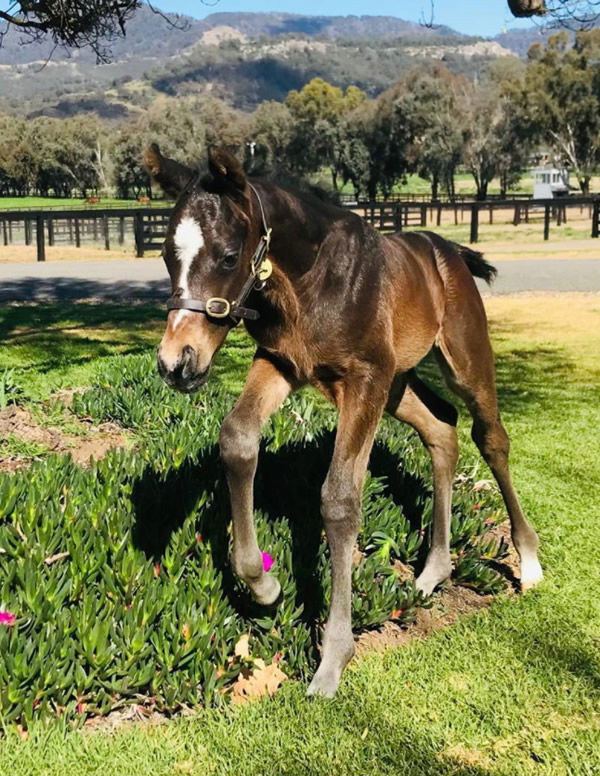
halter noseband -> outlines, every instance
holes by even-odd
[[[235,326],[241,318],[256,320],[260,317],[260,313],[256,310],[242,306],[253,289],[261,290],[272,273],[272,264],[268,258],[272,229],[268,227],[262,201],[255,187],[249,183],[251,189],[257,198],[261,214],[263,233],[251,261],[251,273],[236,300],[232,301],[219,297],[211,297],[204,302],[200,300],[171,296],[167,302],[167,310],[188,310],[205,314],[209,317],[217,319],[231,318]]]

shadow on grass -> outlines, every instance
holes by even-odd
[[[215,568],[222,573],[224,590],[233,606],[245,616],[257,616],[262,611],[241,588],[231,570],[229,559],[229,536],[227,530],[230,520],[229,496],[218,449],[215,445],[205,451],[197,464],[185,463],[177,470],[171,470],[162,480],[150,468],[135,482],[132,496],[135,513],[133,544],[154,560],[161,558],[172,536],[194,512],[195,506],[203,492],[210,494],[213,500],[198,524],[198,530],[210,544]],[[320,513],[320,492],[333,452],[335,433],[328,432],[309,443],[283,445],[276,453],[261,449],[255,484],[254,506],[264,514],[269,523],[287,517],[291,533],[293,574],[297,588],[296,606],[303,605],[303,619],[312,625],[323,606],[323,588],[317,571],[318,553],[323,528]],[[369,466],[372,476],[387,478],[387,493],[400,507],[414,528],[420,528],[422,496],[431,492],[423,480],[402,470],[402,464],[383,444],[376,442]]]
[[[533,408],[538,408],[540,403],[553,401],[561,398],[561,386],[573,380],[576,368],[571,359],[562,348],[533,347],[524,347],[497,354],[495,359],[498,400],[501,412],[517,413]],[[463,403],[446,387],[438,366],[433,356],[429,354],[418,367],[419,376],[434,390],[455,405]]]
[[[73,367],[116,355],[131,355],[153,352],[161,336],[167,313],[158,305],[78,304],[64,303],[0,308],[0,369],[14,367],[24,370],[34,369],[39,373],[45,373],[60,367]],[[215,373],[219,380],[235,391],[241,391],[244,376],[249,366],[255,347],[246,333],[240,330],[230,333],[227,347],[218,354],[215,365]]]
[[[27,369],[33,368],[42,373],[57,367],[77,365],[119,353],[138,353],[154,346],[158,338],[154,332],[157,324],[164,316],[158,307],[147,305],[120,306],[115,305],[62,304],[0,308],[0,363]]]
[[[150,558],[160,559],[173,535],[189,519],[193,519],[199,497],[206,492],[212,499],[197,523],[197,529],[210,545],[214,566],[222,575],[224,593],[235,610],[245,618],[261,618],[266,611],[254,602],[232,572],[229,559],[229,532],[230,511],[227,487],[217,446],[205,450],[198,463],[185,463],[162,478],[149,468],[134,484],[132,497],[135,515],[132,542]],[[320,513],[320,490],[333,450],[334,434],[330,432],[310,443],[285,445],[276,452],[261,449],[255,487],[255,506],[270,522],[286,517],[291,531],[292,572],[296,585],[296,607],[303,606],[302,618],[317,639],[317,618],[323,610],[324,590],[317,568],[318,550],[323,529]],[[569,674],[583,679],[594,692],[600,690],[600,661],[585,635],[565,634],[565,622],[540,624],[537,620],[534,630],[514,631],[513,646],[516,655],[536,671]],[[369,468],[374,477],[387,477],[387,493],[400,507],[414,527],[420,526],[422,499],[430,492],[426,481],[403,470],[402,463],[383,444],[376,442]],[[460,769],[464,764],[447,758],[436,764],[435,773],[494,773],[471,766]]]
[[[110,303],[119,302],[128,304],[131,300],[146,301],[159,300],[165,302],[169,294],[169,281],[165,271],[164,279],[156,280],[138,281],[135,277],[121,281],[83,279],[78,277],[60,276],[46,278],[34,276],[12,279],[5,279],[0,290],[0,304],[25,302],[52,303],[59,301],[72,302],[92,299]]]

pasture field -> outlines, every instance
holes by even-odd
[[[307,701],[303,682],[284,682],[274,698],[229,709],[205,710],[161,724],[129,724],[87,732],[69,730],[64,720],[30,723],[26,740],[9,724],[0,743],[0,772],[13,776],[45,774],[265,774],[458,774],[466,776],[535,774],[589,776],[600,770],[600,585],[595,548],[600,540],[597,430],[600,424],[600,299],[596,294],[495,297],[486,299],[497,357],[501,407],[512,441],[513,472],[525,509],[540,533],[546,580],[538,590],[523,598],[499,594],[488,609],[402,648],[367,654],[351,663],[335,701]],[[16,369],[7,386],[25,407],[48,408],[51,394],[78,386],[96,385],[92,392],[75,397],[74,404],[98,420],[102,417],[132,418],[125,393],[106,389],[106,378],[117,380],[124,364],[149,364],[162,324],[154,307],[58,306],[1,309],[0,372],[7,367]],[[221,352],[215,373],[218,389],[228,395],[240,390],[251,349],[237,331],[230,347]],[[471,443],[465,412],[461,414],[461,473],[480,480],[488,476]],[[404,435],[390,448],[397,457],[406,456],[406,470],[422,474],[419,455]],[[190,419],[180,405],[172,405],[169,431],[175,432]],[[130,423],[133,443],[144,438],[145,417]],[[297,433],[283,422],[270,430],[274,437]],[[481,500],[491,517],[497,505],[493,491]],[[292,409],[306,419],[307,396]],[[421,369],[429,382],[437,381],[430,363]],[[300,455],[292,464],[300,476],[305,465]],[[46,464],[47,452],[41,451],[39,467]],[[317,401],[312,412],[325,411]]]
[[[90,204],[83,198],[67,198],[32,196],[25,197],[0,197],[0,211],[7,209],[17,210],[24,209],[51,209],[56,208],[60,209],[79,208],[91,208],[122,207],[129,208],[138,205],[146,207],[165,205],[162,200],[152,200],[147,203],[140,203],[136,200],[122,199],[111,197],[101,197],[97,203]]]

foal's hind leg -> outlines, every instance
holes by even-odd
[[[436,354],[449,387],[464,399],[473,417],[472,437],[498,483],[510,518],[512,539],[520,558],[522,593],[536,585],[542,580],[543,574],[537,555],[539,541],[535,531],[526,520],[520,505],[509,470],[509,439],[501,422],[498,407],[495,380],[494,358],[487,331],[487,322],[481,301],[478,297],[464,301],[459,312],[452,315],[452,309],[448,309],[437,342]]]
[[[433,467],[434,499],[434,509],[430,548],[424,569],[416,581],[417,587],[427,595],[431,594],[436,586],[450,576],[452,569],[450,554],[450,516],[452,487],[458,454],[458,448],[456,428],[457,413],[454,407],[431,391],[415,374],[408,375],[406,387],[399,402],[396,391],[391,391],[387,409],[392,415],[412,426],[417,432],[430,454]],[[397,382],[405,379],[398,377]]]

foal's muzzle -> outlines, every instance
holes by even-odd
[[[157,366],[159,374],[168,386],[177,390],[183,393],[192,393],[200,389],[208,379],[210,366],[203,370],[198,368],[198,357],[195,349],[188,345],[183,348],[179,361],[173,367],[168,368],[161,356],[160,347],[157,354]]]

